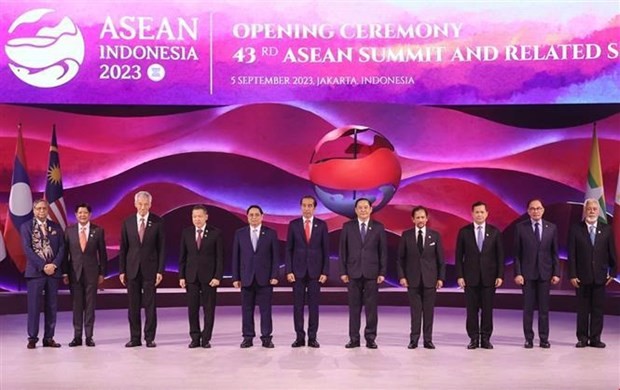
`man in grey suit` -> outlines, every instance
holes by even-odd
[[[75,213],[78,224],[67,227],[65,235],[66,259],[65,257],[63,278],[65,284],[70,284],[73,306],[73,317],[74,337],[68,346],[73,347],[82,345],[82,331],[85,331],[85,344],[90,347],[95,347],[93,336],[95,317],[96,298],[98,285],[103,283],[107,268],[107,255],[104,229],[90,221],[92,209],[90,205],[85,202],[76,206]]]
[[[433,320],[436,295],[436,290],[442,288],[445,278],[445,266],[442,242],[438,231],[427,228],[428,216],[428,210],[423,206],[418,206],[413,208],[411,215],[415,228],[405,231],[402,235],[400,241],[397,262],[397,268],[400,285],[407,288],[411,312],[411,328],[409,349],[417,348],[423,319],[423,346],[427,349],[435,349],[432,339]]]
[[[466,329],[470,340],[467,349],[475,349],[480,346],[484,349],[494,349],[490,340],[493,329],[493,302],[496,289],[502,285],[504,276],[504,256],[501,231],[497,228],[485,222],[488,216],[486,203],[478,201],[472,205],[472,211],[473,223],[468,224],[459,230],[456,245],[455,267],[458,286],[465,290],[467,316],[466,321]]]
[[[341,231],[339,252],[341,280],[347,285],[349,310],[349,341],[344,348],[356,348],[360,346],[361,308],[365,306],[366,324],[364,332],[367,348],[377,349],[376,339],[378,318],[377,313],[378,287],[385,279],[387,268],[387,240],[384,227],[381,223],[370,219],[372,208],[370,200],[363,198],[358,198],[355,203],[356,218],[345,223]]]
[[[541,348],[550,348],[549,337],[549,306],[550,284],[556,284],[560,282],[559,271],[559,265],[557,229],[554,224],[542,219],[544,212],[544,207],[540,199],[531,199],[527,205],[527,212],[530,218],[516,225],[514,248],[515,252],[514,271],[516,284],[522,286],[524,299],[523,316],[523,327],[525,339],[524,347],[528,349],[533,348],[534,333],[533,328],[533,311],[538,306],[538,330]]]

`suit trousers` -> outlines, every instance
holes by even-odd
[[[89,280],[83,272],[79,280],[72,280],[70,287],[72,297],[73,311],[73,316],[74,338],[81,339],[83,328],[87,338],[92,338],[94,329],[95,313],[98,280],[97,277],[93,280]]]
[[[470,286],[466,285],[465,290],[467,319],[466,320],[466,328],[468,336],[472,340],[477,340],[481,339],[485,341],[489,341],[493,330],[493,303],[496,287],[488,287],[480,285],[476,286]]]
[[[600,341],[603,325],[604,312],[603,310],[605,294],[605,285],[593,284],[582,284],[576,289],[577,303],[577,339],[581,341],[592,341],[596,342]]]
[[[523,328],[525,339],[531,342],[534,338],[533,323],[534,310],[538,307],[538,333],[541,342],[548,341],[549,335],[549,311],[550,289],[550,284],[549,280],[532,279],[528,279],[523,286],[523,297],[524,301],[523,312]]]
[[[216,302],[217,288],[209,286],[209,282],[203,283],[197,280],[186,285],[188,304],[188,314],[190,331],[189,332],[190,336],[193,341],[200,341],[201,338],[204,343],[211,340],[214,325],[214,321]],[[203,317],[204,328],[201,332],[199,316],[201,299],[202,299]]]
[[[304,305],[307,304],[309,317],[308,322],[308,340],[316,340],[319,322],[319,307],[320,285],[317,278],[311,278],[307,275],[302,278],[297,278],[293,285],[294,305],[294,327],[297,340],[305,340],[304,321]]]
[[[27,328],[29,341],[38,341],[41,305],[44,300],[44,340],[53,338],[55,334],[55,330],[57,311],[57,300],[59,279],[51,276],[41,276],[43,277],[30,278],[26,278],[27,288],[28,314],[28,321]]]
[[[349,324],[349,336],[351,341],[360,342],[361,313],[362,305],[365,309],[366,324],[364,332],[364,336],[367,341],[373,341],[376,339],[378,318],[377,312],[378,290],[378,285],[376,279],[367,279],[363,278],[350,279],[348,285]]]
[[[144,336],[146,341],[152,341],[155,339],[157,323],[156,302],[156,293],[155,280],[145,278],[139,270],[135,279],[127,279],[127,287],[129,300],[128,313],[131,340],[137,342],[141,341],[141,307],[144,307],[145,315]]]
[[[410,341],[417,343],[419,339],[422,325],[423,322],[423,340],[426,342],[432,341],[432,334],[434,315],[434,309],[436,298],[436,291],[435,287],[430,288],[423,286],[421,282],[418,287],[410,287],[407,291],[410,303],[411,317],[411,326]]]
[[[251,339],[256,336],[254,318],[255,305],[259,307],[260,317],[261,340],[266,341],[271,340],[273,327],[272,324],[272,304],[273,286],[260,286],[254,281],[250,286],[241,288],[242,304],[242,335],[244,339]]]

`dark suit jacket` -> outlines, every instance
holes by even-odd
[[[340,261],[340,269],[341,275],[347,275],[351,278],[357,279],[359,278],[374,279],[381,275],[385,277],[387,270],[387,240],[385,230],[382,223],[369,219],[366,237],[363,243],[362,242],[358,219],[353,219],[344,224],[341,232],[339,253]]]
[[[261,228],[256,251],[253,250],[250,235],[250,227],[246,226],[237,230],[234,235],[232,261],[232,276],[233,282],[237,281],[241,281],[242,287],[249,287],[255,279],[259,286],[269,286],[269,279],[277,279],[278,273],[279,243],[276,231],[261,224]]]
[[[406,278],[410,287],[419,288],[421,281],[425,287],[435,287],[438,280],[445,281],[445,269],[444,254],[440,236],[438,232],[430,229],[427,226],[423,252],[420,255],[417,244],[416,228],[411,229],[404,232],[401,237],[399,245],[397,264],[397,270],[399,279]]]
[[[79,234],[79,224],[69,226],[65,231],[65,244],[66,252],[65,261],[63,265],[63,273],[67,274],[73,282],[79,280],[83,273],[86,275],[88,280],[97,280],[99,275],[105,276],[107,271],[107,253],[106,249],[104,229],[96,225],[91,222],[85,250],[83,253],[80,245]]]
[[[487,223],[485,226],[484,241],[482,251],[478,250],[474,229],[474,224],[470,223],[459,230],[456,247],[455,266],[456,274],[457,278],[464,278],[466,285],[470,287],[479,286],[492,287],[495,283],[495,279],[499,278],[504,279],[504,254],[501,233],[497,228]]]
[[[220,230],[214,226],[206,225],[199,251],[196,244],[196,228],[193,226],[185,228],[182,233],[179,260],[179,279],[186,279],[186,282],[191,283],[197,281],[204,283],[208,283],[214,278],[221,281],[223,274],[223,243],[222,234]]]
[[[136,279],[139,269],[146,280],[155,280],[157,273],[163,274],[164,270],[165,254],[164,250],[165,242],[163,220],[158,216],[152,213],[149,213],[145,231],[143,243],[140,243],[136,213],[132,215],[125,220],[122,225],[119,258],[119,273],[125,273],[129,279]]]
[[[47,276],[43,271],[46,262],[33,251],[32,244],[32,233],[33,219],[24,223],[20,227],[20,232],[22,244],[27,260],[24,276],[26,278],[33,278]],[[49,237],[50,245],[54,253],[54,257],[51,262],[57,266],[56,271],[53,276],[57,278],[62,278],[62,264],[65,255],[64,238],[62,229],[60,225],[48,219],[47,224],[47,236]]]
[[[596,236],[594,245],[591,244],[590,238],[587,226],[585,222],[581,222],[572,226],[569,232],[569,239],[568,243],[569,249],[568,257],[569,269],[569,278],[579,278],[582,284],[605,284],[607,276],[616,277],[617,273],[617,261],[613,233],[611,228],[608,224],[597,223]]]
[[[542,232],[540,244],[534,233],[530,218],[517,224],[514,243],[515,253],[514,272],[515,276],[521,275],[527,280],[537,279],[546,280],[550,280],[553,275],[559,277],[559,269],[558,242],[556,225],[544,220],[540,221]]]
[[[329,269],[329,239],[327,225],[324,221],[314,217],[310,240],[308,243],[305,234],[303,218],[297,218],[290,222],[288,229],[286,248],[285,269],[287,274],[292,273],[298,278],[302,278],[307,274],[311,279],[316,279],[321,275],[328,275]]]

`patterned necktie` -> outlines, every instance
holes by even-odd
[[[139,235],[140,243],[144,243],[143,242],[145,231],[146,226],[145,224],[145,220],[146,219],[142,218],[140,220],[139,233],[138,231]]]
[[[203,231],[202,229],[198,229],[197,231],[196,242],[197,249],[200,250],[202,238],[203,236]]]
[[[256,251],[258,239],[258,229],[253,229],[252,231],[251,238],[253,250]]]
[[[483,243],[484,239],[483,237],[483,233],[482,226],[478,226],[477,229],[477,246],[480,252],[482,251]]]
[[[596,232],[596,227],[593,225],[592,224],[589,228],[590,235],[590,239],[593,246],[595,242]]]
[[[87,241],[86,232],[86,228],[84,227],[80,227],[79,241],[82,252],[84,252],[86,247]]]
[[[366,230],[366,225],[365,223],[361,223],[361,229],[360,233],[361,233],[362,242],[364,242],[366,235],[367,231]]]
[[[534,231],[534,233],[539,244],[541,241],[541,236],[539,227],[539,223],[537,221],[534,226],[535,226]]]
[[[310,219],[306,219],[304,223],[304,226],[305,236],[308,243],[310,240],[311,235],[310,224]]]
[[[417,246],[420,254],[422,254],[424,248],[423,241],[423,234],[422,229],[419,229],[418,231],[417,242]]]
[[[47,235],[47,227],[46,223],[43,223],[39,224],[39,227],[43,236],[46,237]]]

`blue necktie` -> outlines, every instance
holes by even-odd
[[[477,229],[477,245],[480,252],[482,251],[483,243],[483,233],[482,226],[478,226]]]
[[[593,225],[592,224],[589,228],[590,233],[590,237],[592,245],[594,245],[595,241],[596,233],[596,227]]]
[[[535,224],[534,233],[538,242],[540,243],[541,241],[541,237],[540,233],[539,224],[537,221]]]
[[[362,243],[365,239],[366,235],[367,232],[366,229],[366,225],[367,224],[363,223],[361,225],[361,233]]]

